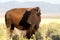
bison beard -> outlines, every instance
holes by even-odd
[[[24,29],[28,30],[30,26],[29,22],[28,24],[27,22],[28,18],[31,13],[30,11],[26,11],[21,20],[19,23],[20,26],[23,26],[23,29],[21,30],[26,30]]]

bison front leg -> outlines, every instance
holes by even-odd
[[[27,31],[26,35],[29,40],[30,38],[34,32],[34,27],[35,25],[33,23]]]

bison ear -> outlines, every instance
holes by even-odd
[[[35,10],[38,11],[39,11],[39,7],[36,7]]]
[[[37,16],[38,15],[41,15],[41,11],[39,7],[36,7],[36,9],[38,12]]]

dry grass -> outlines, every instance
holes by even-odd
[[[41,24],[40,22],[40,27],[37,33],[34,35],[33,36],[34,39],[31,38],[30,40],[37,40],[35,39],[39,40],[37,39],[42,40],[53,40],[51,39],[55,40],[53,39],[60,40],[60,19],[42,19]],[[7,29],[3,21],[2,22],[2,24],[0,21],[0,40],[7,40],[7,39],[11,40],[13,39],[9,39],[7,35]],[[25,38],[24,39],[22,36],[18,38],[20,39],[18,40],[29,40]],[[5,19],[1,19],[3,20]]]

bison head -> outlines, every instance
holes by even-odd
[[[27,31],[27,35],[26,33],[27,38],[30,38],[32,35],[33,34],[36,32],[39,27],[39,24],[41,20],[41,16],[39,15],[41,15],[40,8],[38,7],[31,9],[31,13],[27,21],[28,24],[29,22],[30,26],[28,30]]]

